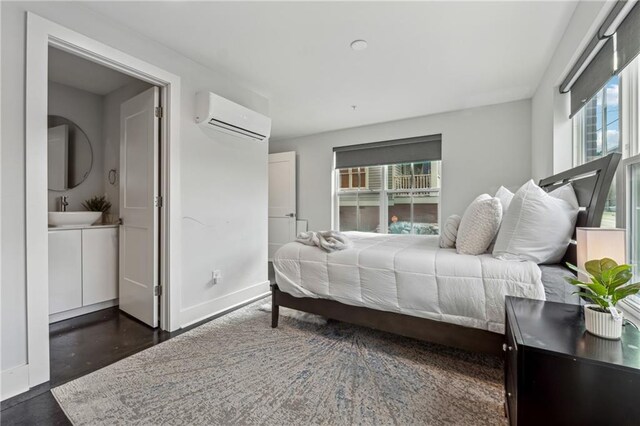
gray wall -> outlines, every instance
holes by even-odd
[[[298,217],[309,221],[309,230],[331,228],[331,199],[333,147],[440,133],[442,134],[442,193],[441,220],[454,213],[461,214],[470,202],[478,195],[484,192],[494,193],[500,185],[516,188],[531,177],[531,106],[530,99],[514,102],[378,124],[342,130],[293,139],[270,142],[270,153],[297,151],[298,174],[297,183]]]
[[[89,176],[78,186],[63,192],[53,191],[48,191],[48,199],[49,211],[56,211],[58,207],[58,198],[63,195],[68,196],[70,211],[84,210],[81,205],[82,202],[91,197],[98,195],[104,195],[103,166],[104,151],[103,134],[103,97],[89,92],[49,81],[48,94],[48,115],[59,115],[72,121],[84,131],[88,138],[92,148],[93,156],[93,164]]]
[[[201,90],[211,91],[257,111],[269,115],[269,104],[267,99],[235,83],[233,77],[211,70],[161,45],[76,4],[68,3],[33,3],[1,2],[1,65],[2,93],[1,166],[2,198],[1,215],[2,253],[1,276],[1,366],[3,371],[27,363],[25,248],[25,105],[25,59],[26,9],[166,70],[181,77],[181,124],[180,128],[182,172],[181,181],[182,213],[191,219],[182,219],[182,311],[209,309],[207,302],[244,289],[267,280],[267,145],[208,135],[194,122],[195,94]],[[209,283],[213,267],[223,270],[224,282],[213,288]]]

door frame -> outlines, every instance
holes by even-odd
[[[180,328],[181,276],[180,125],[180,77],[30,12],[27,11],[25,97],[25,103],[26,231],[27,348],[29,384],[30,388],[50,380],[49,357],[48,249],[47,158],[48,47],[52,46],[160,87],[160,98],[164,111],[160,127],[160,194],[164,201],[160,211],[160,223],[159,256],[160,263],[159,280],[163,289],[160,302],[160,327],[164,330],[174,331]]]

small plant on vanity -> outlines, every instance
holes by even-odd
[[[82,205],[87,211],[102,212],[103,214],[103,221],[105,220],[104,215],[108,213],[108,212],[113,205],[107,200],[106,196],[95,196],[88,199],[83,202]]]
[[[571,277],[565,279],[580,289],[575,293],[593,302],[584,306],[586,329],[591,333],[597,336],[610,339],[619,339],[622,332],[623,312],[615,307],[619,301],[640,292],[640,283],[628,284],[633,276],[631,266],[626,264],[619,265],[612,259],[605,258],[591,260],[585,263],[585,270],[580,269],[573,265],[566,263],[569,268],[587,277],[591,281],[584,281]]]

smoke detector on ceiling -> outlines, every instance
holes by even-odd
[[[353,50],[356,51],[361,51],[366,49],[368,45],[367,41],[365,40],[357,39],[359,40],[354,40],[350,45]]]

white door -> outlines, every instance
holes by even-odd
[[[158,327],[158,288],[159,283],[158,262],[158,198],[159,192],[158,175],[159,120],[154,112],[159,105],[159,89],[154,87],[121,104],[120,124],[121,128],[120,153],[120,216],[122,221],[119,238],[119,301],[120,309],[152,327]]]
[[[296,156],[295,152],[283,152],[285,153],[269,154],[269,215],[268,230],[269,234],[268,238],[269,242],[268,253],[269,260],[272,260],[275,253],[281,246],[295,239],[296,235]]]

